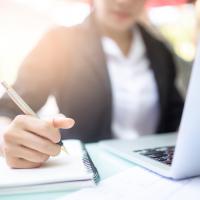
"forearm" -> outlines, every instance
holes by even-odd
[[[3,154],[2,149],[3,136],[3,132],[8,125],[9,125],[11,121],[12,120],[6,117],[0,117],[0,156],[4,155]]]

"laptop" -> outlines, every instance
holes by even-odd
[[[178,132],[179,133],[171,133],[158,135],[144,136],[135,140],[109,140],[101,141],[100,144],[101,147],[118,156],[133,162],[136,164],[148,169],[162,176],[174,179],[183,179],[200,175],[200,48],[199,48],[193,67],[188,90],[185,104],[180,126]]]

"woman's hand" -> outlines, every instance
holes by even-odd
[[[1,136],[2,141],[1,148],[2,153],[6,160],[8,165],[12,168],[34,168],[39,167],[46,161],[47,161],[50,156],[55,156],[59,154],[62,148],[57,144],[60,140],[61,136],[58,128],[64,128],[68,129],[74,126],[74,120],[70,118],[67,118],[62,115],[57,116],[52,120],[47,121],[35,118],[31,116],[25,115],[19,115],[10,123]]]

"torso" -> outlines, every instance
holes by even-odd
[[[142,38],[138,29],[135,29],[134,34],[134,40],[131,46],[128,56],[123,55],[119,48],[115,42],[109,38],[105,37],[102,38],[103,49],[106,56],[108,70],[111,82],[112,94],[112,131],[115,138],[131,139],[142,135],[148,134],[155,133],[158,124],[159,114],[159,101],[157,85],[155,79],[154,74],[150,66],[149,61],[146,55],[146,50]]]

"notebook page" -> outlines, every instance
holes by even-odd
[[[117,175],[107,179],[103,181],[95,188],[83,189],[77,192],[67,196],[59,200],[80,200],[84,199],[91,200],[131,200],[135,199],[140,200],[152,199],[156,200],[183,199],[186,197],[188,197],[184,199],[189,199],[191,200],[199,198],[200,194],[200,178],[197,178],[180,181],[175,181],[163,178],[157,175],[138,167],[134,167],[127,170]],[[190,195],[195,192],[196,196]],[[181,195],[182,193],[188,195],[186,196]],[[176,198],[177,196],[180,197],[182,198]]]
[[[59,156],[48,159],[50,160],[40,168],[32,169],[10,169],[6,164],[4,158],[0,158],[0,188],[7,187],[15,186],[30,185],[55,182],[60,182],[78,180],[92,179],[92,174],[89,174],[82,161],[82,151],[81,146],[79,141],[73,140],[68,140],[64,142],[64,143],[70,155],[64,154],[66,153],[61,152]]]

